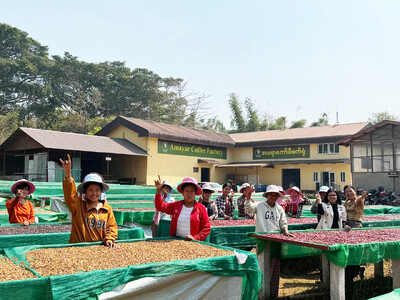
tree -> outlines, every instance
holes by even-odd
[[[293,121],[290,127],[288,128],[304,128],[306,124],[307,121],[304,119],[300,119],[302,120]]]
[[[227,131],[223,123],[219,120],[218,120],[216,116],[213,117],[206,120],[204,119],[200,119],[199,122],[198,126],[196,126],[196,128],[215,132],[220,132],[222,133],[227,132]]]
[[[228,101],[229,107],[230,105],[231,112],[233,116],[231,121],[231,125],[234,129],[233,132],[245,132],[246,130],[246,122],[244,118],[241,106],[237,95],[233,93],[232,93],[228,96],[230,97]]]
[[[400,119],[396,116],[391,114],[386,111],[384,112],[382,112],[372,113],[368,121],[369,122],[373,124],[376,124],[384,120],[400,121],[398,120]]]
[[[324,126],[325,126],[329,125],[328,118],[328,117],[327,113],[322,113],[321,117],[316,121],[311,124],[311,127]]]
[[[36,41],[29,37],[27,33],[6,24],[0,23],[0,114],[5,114],[19,107],[29,108],[47,96],[48,91],[48,87],[42,83],[46,73],[49,62],[47,47],[41,45]]]
[[[268,129],[271,130],[280,130],[285,129],[287,128],[286,123],[287,122],[286,117],[282,116],[276,119],[274,123],[270,123]]]
[[[245,105],[247,113],[247,118],[246,131],[249,132],[259,131],[261,126],[260,121],[257,114],[253,101],[252,102],[251,98],[246,98],[245,101]]]

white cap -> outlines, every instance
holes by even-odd
[[[267,194],[268,193],[276,193],[281,194],[281,191],[278,186],[274,185],[269,185],[267,188],[265,193]]]
[[[329,188],[328,186],[321,186],[319,190],[319,192],[326,192],[324,193],[328,192]]]

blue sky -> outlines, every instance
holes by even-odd
[[[235,92],[243,100],[247,97],[252,98],[259,112],[288,117],[289,126],[291,121],[303,118],[310,124],[326,111],[332,124],[336,122],[336,111],[339,111],[339,123],[366,122],[372,113],[385,111],[398,116],[400,93],[399,74],[400,68],[400,1],[241,1],[115,1],[6,1],[2,0],[0,12],[0,22],[9,24],[27,32],[31,37],[48,47],[51,55],[61,55],[66,51],[87,62],[115,61],[125,61],[130,68],[146,68],[164,77],[178,77],[188,81],[188,87],[191,91],[208,95],[209,117],[216,116],[229,127],[231,115],[227,104],[229,93]]]

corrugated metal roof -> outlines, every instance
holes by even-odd
[[[347,136],[352,135],[365,128],[370,123],[364,122],[355,123],[314,127],[299,128],[279,130],[274,130],[254,132],[230,134],[230,136],[234,141],[236,146],[242,146],[249,143],[260,142],[269,142],[276,145],[278,141],[286,143],[290,143],[292,141],[299,144],[302,140],[308,143],[313,142],[313,140],[328,139],[334,141]]]
[[[141,136],[146,137],[152,137],[165,140],[191,143],[203,145],[208,145],[226,147],[234,147],[234,142],[228,134],[213,132],[186,127],[174,125],[159,122],[119,116],[96,134],[98,135],[106,135],[114,128],[119,125],[124,126],[136,132]]]
[[[392,125],[399,126],[400,124],[400,122],[396,121],[388,120],[384,120],[374,125],[368,127],[350,136],[344,138],[338,141],[337,140],[337,144],[342,145],[349,145],[351,140],[355,139],[377,129],[387,125]]]
[[[46,149],[57,149],[91,152],[117,154],[131,155],[148,156],[147,152],[128,141],[124,139],[81,134],[29,128],[19,127],[1,146],[2,149],[7,149],[7,145],[13,144],[19,135],[26,134]]]

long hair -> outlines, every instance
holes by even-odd
[[[335,193],[337,197],[337,202],[335,202],[339,205],[343,204],[342,203],[341,198],[338,192],[332,189],[329,189],[326,194],[323,200],[323,202],[328,204],[329,203],[330,203],[328,199],[328,197],[329,193],[333,192]]]

